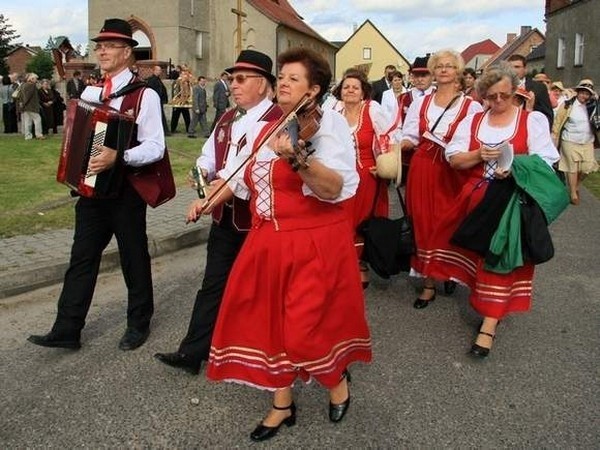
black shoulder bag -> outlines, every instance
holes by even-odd
[[[403,197],[398,186],[396,188],[403,216],[397,219],[392,219],[385,217],[372,217],[374,209],[372,210],[371,217],[360,224],[357,231],[364,237],[363,259],[368,263],[376,274],[386,279],[403,271],[407,273],[410,269],[410,256],[415,253],[415,246],[412,220],[407,214]]]

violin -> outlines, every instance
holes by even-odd
[[[311,147],[309,139],[316,134],[319,129],[323,113],[318,103],[306,94],[292,110],[289,114],[280,118],[277,122],[275,122],[271,129],[255,143],[255,147],[259,148],[273,136],[281,132],[285,131],[289,134],[295,154],[293,157],[287,158],[293,170],[297,171],[301,168],[308,168],[308,158],[316,150]],[[200,211],[200,213],[217,202],[223,190],[227,185],[230,179],[238,173],[255,154],[251,151],[248,156],[221,185],[205,196],[206,200]],[[199,189],[199,198],[200,196],[201,192]]]
[[[317,102],[312,99],[303,99],[300,105],[295,108],[293,113],[288,119],[285,129],[290,137],[295,156],[287,159],[294,171],[298,171],[299,169],[308,167],[308,157],[316,150],[311,147],[310,139],[316,134],[320,127],[320,123],[323,115],[323,111]]]

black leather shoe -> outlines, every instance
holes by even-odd
[[[119,349],[126,351],[129,350],[133,350],[139,347],[145,343],[150,333],[149,328],[144,329],[146,330],[141,331],[132,327],[128,327],[125,332],[118,345]]]
[[[193,361],[190,357],[183,353],[176,352],[174,353],[156,353],[154,356],[157,360],[169,366],[181,369],[193,375],[198,375],[200,371],[201,363]]]
[[[296,421],[296,407],[294,401],[287,407],[279,407],[272,405],[273,409],[284,411],[285,410],[291,410],[291,415],[285,419],[278,425],[274,427],[270,427],[262,424],[260,424],[254,429],[250,435],[251,439],[256,442],[268,440],[276,435],[280,427],[284,424],[289,427],[295,425]]]
[[[436,296],[436,288],[434,287],[424,287],[423,290],[431,290],[434,292],[433,296],[429,299],[428,299],[417,298],[412,306],[417,309],[422,309],[426,307],[432,302],[435,300]]]
[[[329,404],[329,420],[334,423],[340,422],[345,416],[350,404],[350,394],[348,390],[348,397],[345,401],[340,404],[333,404],[331,401]],[[345,370],[342,375],[342,380],[345,378],[349,384],[351,381],[351,377],[349,371]]]
[[[487,357],[489,355],[491,348],[484,347],[474,343],[471,348],[469,352],[470,355],[477,358],[483,359]],[[479,331],[479,333],[477,334],[482,334],[488,336],[492,338],[492,341],[495,337],[495,335],[490,333]]]
[[[54,332],[51,332],[45,335],[31,335],[26,339],[32,343],[39,346],[57,348],[76,349],[76,350],[81,348],[81,345],[79,339],[59,335]]]
[[[457,285],[458,284],[454,281],[450,280],[444,282],[444,293],[447,295],[451,295],[455,292]]]

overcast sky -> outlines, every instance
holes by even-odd
[[[451,48],[461,51],[471,44],[489,38],[501,46],[505,43],[507,33],[519,33],[521,25],[532,26],[545,33],[544,12],[544,0],[297,0],[289,0],[292,5],[311,27],[328,40],[343,41],[351,36],[354,26],[359,26],[368,18],[410,62],[417,56],[444,48]],[[13,0],[0,0],[0,11],[21,36],[20,41],[32,45],[45,46],[49,36],[65,35],[75,44],[87,44],[87,0],[36,0],[24,2]]]

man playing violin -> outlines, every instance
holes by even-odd
[[[172,353],[155,353],[155,358],[168,365],[179,368],[193,374],[198,374],[203,360],[207,360],[214,327],[221,299],[230,270],[250,227],[250,216],[248,201],[235,197],[212,211],[212,223],[207,244],[207,257],[204,276],[201,287],[197,294],[187,333],[181,342],[177,351]],[[228,111],[222,116],[202,149],[202,153],[197,160],[198,169],[206,179],[214,183],[221,177],[220,172],[230,160],[234,160],[246,147],[246,132],[261,120],[273,120],[281,117],[281,110],[272,103],[268,96],[276,79],[272,74],[272,61],[270,57],[260,52],[252,50],[242,50],[234,66],[225,70],[232,75],[231,90],[237,107]],[[198,207],[205,201],[199,199],[193,203],[191,207]]]

